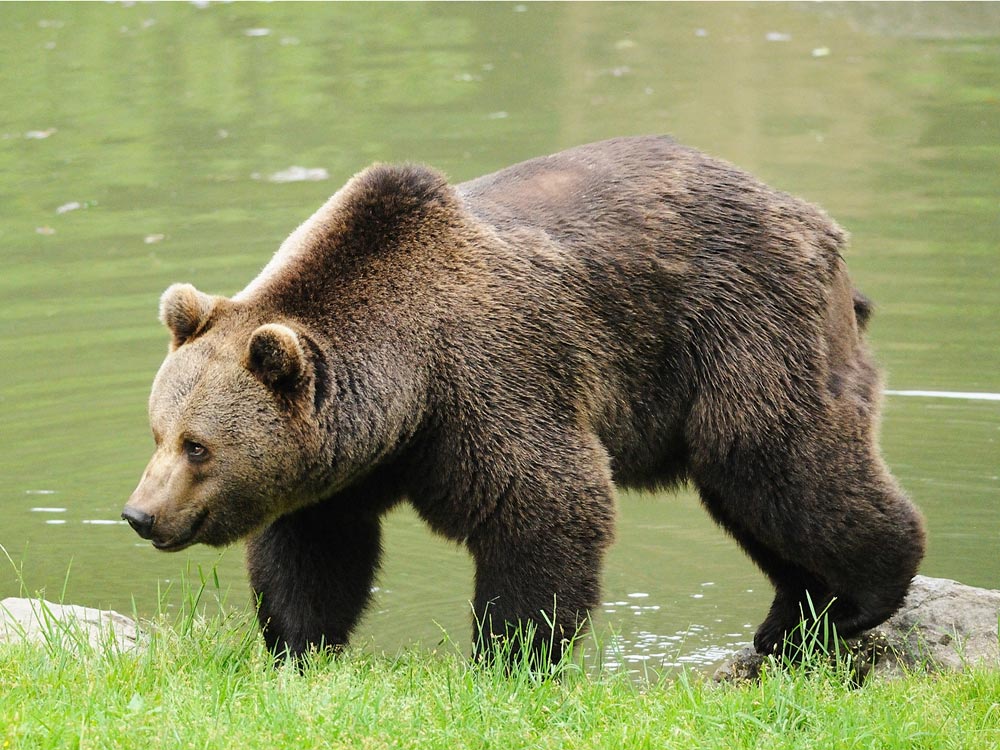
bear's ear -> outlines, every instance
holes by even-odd
[[[173,334],[172,349],[179,347],[199,331],[211,313],[215,303],[214,298],[199,291],[192,285],[178,283],[170,286],[163,294],[160,301],[159,319]]]
[[[246,364],[247,368],[267,386],[276,391],[287,392],[296,388],[306,376],[307,358],[299,337],[291,328],[280,324],[265,324],[256,329],[251,336],[248,346]]]

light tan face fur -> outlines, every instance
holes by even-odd
[[[293,330],[281,325],[254,326],[236,314],[220,314],[218,306],[229,304],[186,287],[166,292],[160,314],[174,334],[174,347],[157,374],[148,406],[156,450],[126,507],[127,512],[138,511],[153,517],[149,538],[158,549],[176,551],[199,542],[219,547],[237,540],[307,501],[308,492],[302,486],[303,465],[316,447],[305,420],[296,419],[296,395],[274,385],[274,367],[295,366],[302,368],[295,386],[301,388],[306,376],[302,349]],[[266,352],[278,352],[278,363],[253,355],[264,343]],[[214,311],[210,329],[201,333],[198,326]]]

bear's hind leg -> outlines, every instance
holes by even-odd
[[[835,598],[830,608],[830,619],[841,638],[850,638],[879,625],[893,615],[901,605],[924,554],[925,535],[922,515],[898,487],[879,457],[860,449],[851,457],[845,445],[844,455],[850,460],[832,463],[810,497],[805,511],[821,515],[825,509],[831,509],[821,523],[813,528],[813,538],[804,541],[810,546],[801,559],[814,570],[821,571]]]
[[[714,516],[729,530],[776,585],[776,597],[771,611],[754,640],[759,651],[770,653],[778,647],[780,633],[791,621],[800,606],[807,615],[824,613],[839,637],[850,638],[887,620],[901,605],[924,551],[923,522],[919,512],[897,486],[880,459],[863,440],[852,439],[849,432],[834,442],[811,442],[807,434],[796,442],[796,455],[782,455],[778,449],[743,457],[740,466],[759,467],[755,472],[731,470],[723,486],[716,477],[715,493],[705,495]],[[804,598],[808,591],[811,605]]]
[[[376,518],[346,516],[320,503],[282,517],[247,542],[247,565],[252,589],[258,600],[258,618],[267,646],[277,656],[298,657],[313,648],[339,649],[344,646],[368,602],[380,555],[380,520]]]
[[[766,617],[754,634],[754,649],[761,654],[786,654],[792,657],[799,651],[803,623],[809,624],[811,613],[822,614],[830,602],[829,587],[818,578],[800,566],[783,558],[754,535],[729,512],[729,505],[716,494],[702,487],[700,492],[703,503],[715,521],[729,532],[744,551],[770,580],[775,590],[775,595]]]

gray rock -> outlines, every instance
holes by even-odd
[[[767,658],[756,652],[752,646],[747,646],[736,652],[722,663],[714,672],[713,679],[717,682],[744,682],[758,679]]]
[[[858,677],[863,678],[870,673],[875,677],[890,678],[914,671],[936,672],[962,670],[968,666],[983,665],[1000,668],[1000,643],[997,638],[1000,627],[1000,591],[971,587],[952,580],[915,576],[901,609],[882,626],[848,642]],[[714,680],[721,682],[752,680],[757,678],[766,659],[750,648],[745,648],[730,657],[715,673]]]
[[[0,601],[0,643],[26,640],[31,642],[56,643],[72,648],[86,643],[97,649],[107,644],[120,651],[128,651],[137,647],[141,642],[135,621],[117,612],[73,605],[61,605],[41,599],[16,598],[12,597]]]
[[[890,675],[902,668],[935,671],[960,670],[972,665],[1000,666],[1000,642],[997,635],[1000,622],[1000,591],[973,587],[950,580],[916,576],[901,610],[875,632],[883,633],[890,650],[886,658],[876,660],[875,672]]]

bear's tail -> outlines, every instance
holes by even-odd
[[[852,293],[853,305],[854,313],[859,331],[865,331],[868,322],[872,314],[873,306],[872,301],[862,294],[855,288]]]

